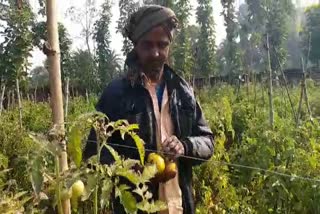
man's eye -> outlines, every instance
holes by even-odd
[[[143,48],[147,49],[151,47],[152,46],[150,42],[143,42],[142,45]]]
[[[169,44],[166,42],[160,42],[159,45],[160,48],[162,49],[166,48]]]

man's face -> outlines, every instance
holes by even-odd
[[[135,46],[135,49],[143,72],[151,78],[157,78],[163,70],[164,63],[166,62],[168,58],[170,41],[166,31],[160,26],[153,28],[150,32],[146,33],[143,37],[139,39]]]

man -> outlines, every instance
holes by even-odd
[[[171,9],[159,6],[152,5],[141,8],[131,16],[125,29],[125,33],[134,44],[134,49],[127,55],[126,64],[128,72],[125,77],[112,81],[105,89],[97,105],[97,109],[107,115],[110,120],[126,119],[131,123],[139,123],[139,136],[144,140],[147,151],[162,151],[169,153],[178,166],[178,174],[169,181],[151,186],[151,191],[155,197],[166,202],[169,209],[162,213],[179,214],[195,214],[195,209],[192,191],[192,166],[197,165],[210,158],[213,153],[213,135],[206,123],[200,108],[189,85],[167,65],[169,49],[178,20]],[[139,159],[138,151],[130,149],[114,146],[117,151],[126,158]],[[94,143],[88,143],[84,153],[84,157],[89,157],[95,153],[95,147]],[[113,136],[110,142],[134,146],[133,142],[126,141],[122,142],[120,136]],[[105,149],[101,158],[102,163],[112,163],[112,157]],[[117,201],[114,206],[114,213],[124,213],[121,207]]]

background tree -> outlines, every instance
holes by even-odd
[[[319,4],[308,7],[305,11],[305,17],[306,19],[304,27],[301,33],[302,39],[302,43],[303,51],[306,59],[307,58],[309,54],[309,60],[318,68],[320,68],[320,4]],[[310,53],[309,50],[309,46],[310,48]]]
[[[62,23],[59,23],[58,26],[59,37],[59,41],[61,56],[61,73],[62,81],[65,82],[66,77],[70,76],[71,66],[70,62],[71,54],[71,46],[72,42],[68,33],[67,30]],[[33,45],[41,49],[42,50],[44,42],[47,41],[47,34],[46,23],[44,22],[37,22],[33,27],[34,38],[33,39]]]
[[[86,89],[90,92],[97,92],[98,90],[97,86],[98,82],[98,78],[96,65],[94,57],[88,50],[76,50],[78,51],[74,51],[71,55],[70,63],[71,67],[70,74],[70,85],[71,89],[72,87],[82,90],[80,91],[85,91]]]
[[[126,26],[128,17],[139,7],[139,2],[138,2],[135,0],[119,0],[119,4],[120,16],[118,21],[117,22],[117,32],[121,32],[122,33],[125,26]],[[132,50],[133,46],[132,42],[126,37],[124,37],[123,42],[122,51],[124,56],[126,56],[128,52]]]
[[[117,57],[113,51],[110,46],[110,33],[109,28],[111,21],[111,0],[105,0],[101,7],[100,17],[95,24],[95,29],[94,38],[96,42],[97,49],[96,50],[96,58],[99,81],[98,84],[101,89],[118,74],[119,70],[116,70],[120,67],[117,64]]]
[[[274,72],[279,69],[279,64],[284,65],[287,58],[287,51],[286,47],[288,35],[288,22],[292,13],[293,9],[293,3],[289,0],[280,1],[272,0],[245,0],[248,6],[249,14],[248,18],[250,24],[255,32],[253,39],[257,41],[261,41],[259,45],[258,45],[261,50],[264,50],[265,54],[262,56],[261,60],[265,65],[266,54],[266,39],[267,33],[269,36],[270,47],[271,67]]]
[[[23,2],[23,9],[19,7],[16,1],[11,0],[9,1],[3,1],[8,7],[6,18],[6,23],[2,33],[4,40],[0,45],[0,78],[3,78],[8,86],[7,88],[11,87],[15,87],[15,80],[26,80],[27,71],[28,63],[28,58],[32,49],[32,32],[30,29],[34,22],[34,15],[28,2]]]
[[[144,2],[143,0],[144,4],[152,4],[161,5],[166,7],[173,8],[174,4],[174,0],[144,0]]]
[[[200,28],[199,36],[197,40],[196,64],[197,72],[200,75],[209,76],[210,74],[214,74],[215,66],[216,68],[215,49],[216,49],[215,42],[214,17],[213,19],[213,9],[211,5],[212,2],[209,0],[198,0],[199,5],[197,9],[197,23],[199,24]]]
[[[191,47],[190,36],[188,30],[187,31],[189,17],[191,13],[191,6],[189,0],[177,0],[173,8],[179,21],[179,25],[178,29],[171,52],[172,52],[172,63],[177,72],[185,76],[186,77],[190,77],[192,72],[192,68],[194,65],[194,60],[192,56]]]
[[[30,74],[30,85],[31,85],[35,88],[40,88],[49,87],[49,74],[47,69],[43,66],[37,66],[31,70],[29,76]]]
[[[227,36],[226,37],[226,42],[224,45],[224,50],[226,63],[226,67],[225,69],[230,78],[234,77],[242,73],[243,71],[241,58],[242,56],[236,41],[238,37],[238,24],[236,20],[235,5],[234,7],[235,1],[233,0],[221,0],[222,8],[223,6],[223,11],[222,13],[224,17],[226,29]]]
[[[94,0],[85,0],[84,4],[81,7],[77,7],[73,6],[68,9],[66,13],[66,16],[70,16],[72,21],[81,25],[82,29],[81,30],[81,36],[84,37],[87,50],[91,53],[92,53],[92,49],[93,43],[92,38],[95,29],[94,24],[96,20],[97,9],[96,1]]]

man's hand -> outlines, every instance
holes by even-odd
[[[166,153],[172,154],[173,156],[173,158],[177,158],[185,153],[183,144],[180,141],[177,137],[173,135],[165,140],[162,144],[163,151]]]

